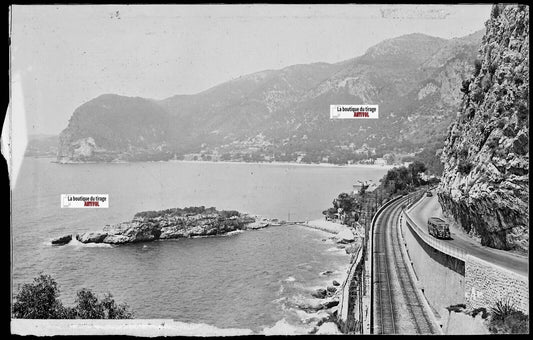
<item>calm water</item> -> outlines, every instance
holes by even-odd
[[[387,169],[279,165],[164,162],[59,165],[44,159],[25,158],[13,194],[12,217],[13,253],[13,287],[16,292],[19,284],[29,282],[40,272],[51,274],[60,285],[62,301],[73,303],[74,292],[84,286],[100,294],[111,292],[119,302],[128,302],[138,318],[170,318],[184,322],[205,323],[224,328],[246,328],[258,331],[283,319],[292,325],[300,322],[301,314],[292,308],[292,302],[308,297],[313,289],[323,286],[346,270],[349,258],[330,241],[323,241],[329,234],[297,226],[273,227],[257,231],[248,231],[220,237],[173,240],[121,246],[95,245],[89,246],[74,242],[62,247],[53,247],[48,243],[52,237],[101,229],[104,225],[129,220],[139,211],[201,205],[252,213],[272,218],[303,220],[319,218],[338,193],[350,190],[355,180],[379,180]],[[109,209],[60,209],[60,197],[62,193],[80,194],[85,193],[109,194],[110,205]],[[328,278],[318,274],[326,270],[334,270],[334,276]]]

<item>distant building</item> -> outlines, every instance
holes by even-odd
[[[202,155],[198,153],[194,153],[196,154],[188,154],[184,155],[184,160],[189,161],[197,160],[201,160],[202,159]]]
[[[375,165],[380,165],[382,166],[387,165],[387,161],[383,158],[376,158],[374,162]]]

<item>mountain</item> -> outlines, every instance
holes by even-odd
[[[477,32],[466,37],[446,40],[422,34],[410,34],[386,40],[368,49],[363,56],[333,64],[323,63],[290,66],[279,70],[266,70],[234,79],[194,95],[178,95],[162,100],[103,95],[81,105],[74,113],[66,129],[61,133],[58,157],[59,161],[163,160],[193,156],[197,159],[211,159],[257,161],[288,161],[344,163],[379,157],[386,153],[404,154],[419,151],[430,145],[435,149],[442,145],[446,136],[446,129],[453,119],[461,101],[460,87],[465,77],[472,70],[482,34]],[[379,104],[379,120],[330,120],[329,107],[333,104]]]
[[[167,143],[174,132],[170,125],[170,118],[167,112],[158,104],[150,100],[137,97],[133,98],[107,94],[98,97],[82,105],[75,110],[69,121],[67,129],[63,130],[59,136],[58,160],[71,159],[79,161],[111,161],[118,158],[153,157],[165,152]]]
[[[480,51],[480,59],[473,73],[462,85],[463,96],[461,106],[454,123],[450,126],[442,155],[444,170],[438,194],[443,211],[469,233],[480,238],[481,244],[500,249],[512,249],[527,253],[529,246],[529,41],[529,11],[526,5],[494,5],[487,24]]]

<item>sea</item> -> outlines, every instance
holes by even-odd
[[[117,302],[128,304],[138,319],[173,319],[184,323],[205,324],[220,328],[251,329],[254,333],[271,334],[281,329],[291,328],[306,333],[314,316],[299,309],[298,305],[308,299],[317,288],[324,288],[345,275],[350,259],[343,249],[338,249],[330,234],[298,225],[273,226],[259,230],[236,232],[223,236],[170,240],[115,246],[99,244],[85,245],[74,240],[64,246],[52,246],[50,240],[58,236],[101,230],[105,225],[131,220],[136,212],[190,206],[202,206],[242,212],[280,220],[303,221],[323,218],[322,211],[330,207],[334,198],[341,192],[349,192],[357,181],[378,181],[387,172],[386,168],[251,163],[165,162],[59,164],[48,158],[25,158],[12,189],[11,223],[12,246],[12,289],[14,297],[23,283],[29,283],[39,274],[50,274],[59,285],[61,301],[68,306],[74,303],[76,291],[85,287],[100,295],[111,293]],[[60,194],[109,194],[109,208],[78,209],[60,208]]]

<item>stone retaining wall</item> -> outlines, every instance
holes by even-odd
[[[465,267],[465,291],[467,308],[476,308],[480,307],[491,308],[497,301],[508,299],[516,308],[529,315],[529,299],[528,278],[480,259],[472,256],[468,256]]]

